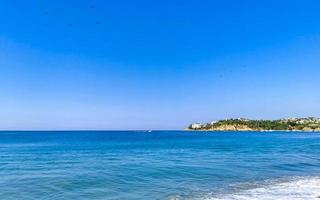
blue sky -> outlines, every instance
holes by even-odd
[[[0,0],[0,129],[180,129],[192,122],[202,122],[231,117],[266,118],[270,119],[288,117],[320,116],[320,58],[320,2],[315,0],[265,0],[260,1],[250,0],[237,1],[233,0],[195,1],[182,0],[160,1],[140,0],[96,1],[46,0],[24,1],[14,0],[10,1]]]

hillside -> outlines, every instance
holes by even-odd
[[[215,131],[274,131],[279,130],[290,131],[320,131],[320,118],[308,117],[310,118],[291,118],[275,120],[253,120],[241,118],[235,119],[228,119],[216,121],[209,123],[195,123],[188,126],[187,130],[192,130]]]

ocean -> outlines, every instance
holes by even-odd
[[[199,132],[177,131],[62,131],[53,132],[37,131],[1,131],[0,136],[0,199],[9,200],[118,200],[213,200],[220,199],[241,200],[264,199],[268,200],[281,199],[295,200],[306,199],[317,199],[320,195],[320,133],[288,132]]]

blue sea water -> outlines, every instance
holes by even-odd
[[[320,133],[286,132],[196,132],[174,131],[63,131],[55,132],[1,131],[0,136],[0,199],[13,200],[70,200],[82,200],[86,199],[95,200],[160,200],[195,199],[199,200],[210,199],[316,199],[320,194]]]

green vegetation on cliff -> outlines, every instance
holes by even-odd
[[[307,118],[294,118],[274,120],[252,120],[240,118],[236,119],[229,119],[216,121],[209,123],[205,123],[203,124],[199,123],[191,124],[188,128],[188,130],[233,130],[231,131],[237,130],[248,131],[253,130],[262,131],[275,130],[308,131],[320,131],[320,119],[311,117]]]

